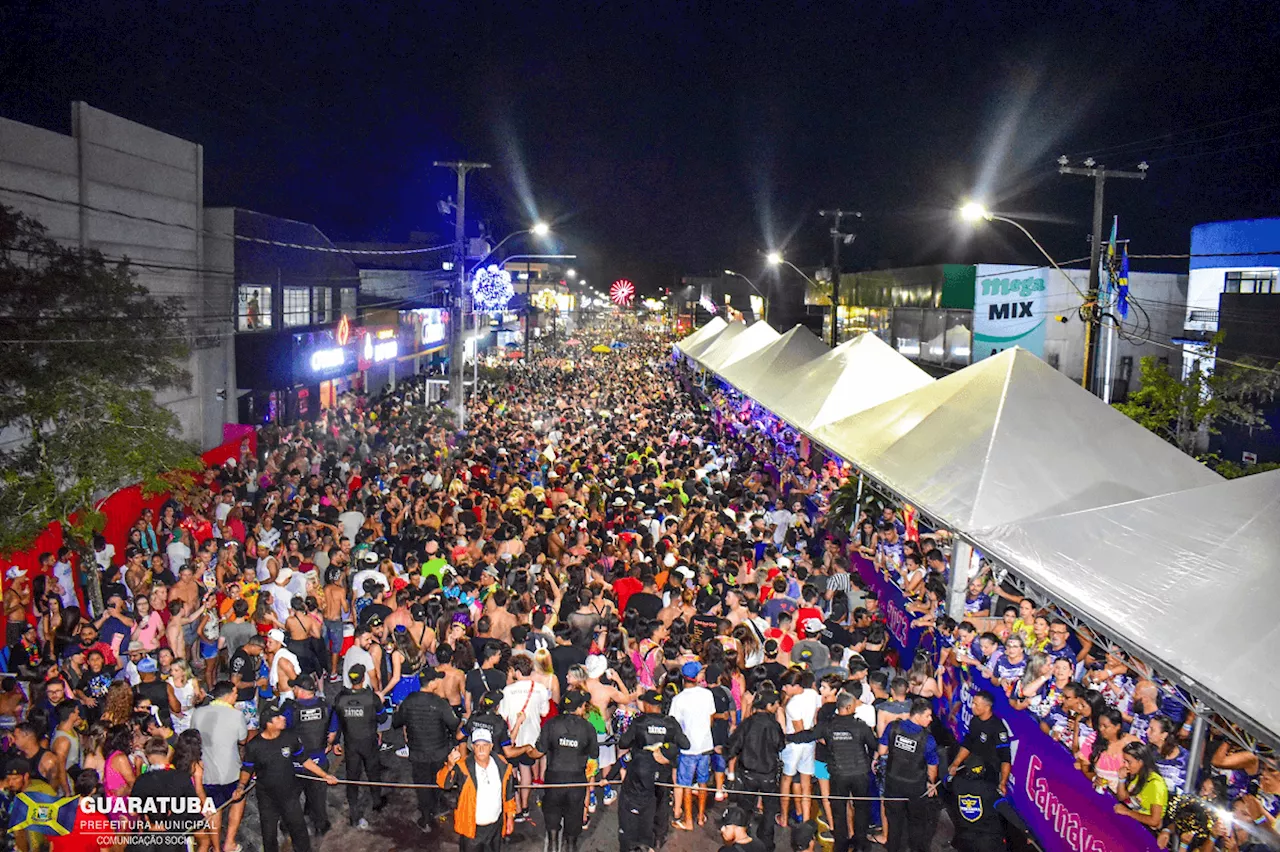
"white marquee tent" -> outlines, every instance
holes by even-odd
[[[835,421],[852,415],[932,383],[934,379],[874,334],[866,333],[842,344],[806,366],[796,375],[776,377],[752,397],[798,429],[810,432]]]
[[[716,316],[703,326],[675,343],[675,348],[683,354],[688,355],[690,350],[695,347],[700,348],[720,334],[729,325],[723,318]]]
[[[813,430],[812,436],[939,521],[963,533],[1034,517],[1054,515],[1220,482],[1221,477],[1115,410],[1026,350],[1015,347],[873,408]]]
[[[751,398],[756,399],[756,387],[774,383],[794,383],[798,372],[806,365],[828,352],[826,345],[804,326],[797,325],[761,349],[731,364],[719,373],[720,377]]]
[[[717,374],[731,365],[763,348],[779,337],[779,333],[765,322],[757,322],[744,328],[731,338],[729,334],[740,324],[734,323],[709,346],[693,358],[703,368]]]
[[[1275,677],[1275,649],[1280,646],[1280,620],[1275,616],[1280,584],[1280,470],[1182,491],[979,531],[971,537],[985,551],[1009,563],[1022,576],[1070,608],[1103,623],[1112,637],[1139,649],[1161,668],[1177,672],[1210,693],[1214,711],[1250,721],[1260,730],[1280,733],[1280,678]]]

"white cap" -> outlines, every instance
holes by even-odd
[[[810,618],[805,620],[803,627],[807,633],[821,633],[825,628],[824,622],[816,618]]]
[[[608,667],[605,657],[601,655],[590,655],[585,662],[585,668],[589,678],[597,678],[604,674]]]
[[[493,744],[492,736],[489,730],[482,728],[476,728],[472,731],[471,738],[471,743],[486,743]]]
[[[274,628],[267,633],[267,639],[273,640],[281,644],[285,644],[285,634],[280,628]]]
[[[292,569],[287,567],[279,570],[275,579],[275,583],[278,585],[286,585],[293,575]]]
[[[15,565],[8,569],[5,575],[6,578],[12,580],[21,577],[25,577],[27,574],[27,570],[19,566]]]
[[[674,569],[676,574],[687,580],[695,577],[694,571],[688,566],[681,565]]]

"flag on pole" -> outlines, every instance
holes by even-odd
[[[1123,319],[1127,318],[1129,306],[1128,302],[1129,288],[1129,258],[1126,244],[1122,249],[1118,282],[1118,288],[1116,305],[1119,316]]]
[[[1117,244],[1118,216],[1113,218],[1113,224],[1107,246],[1105,258],[1105,263],[1102,264],[1101,287],[1104,303],[1109,301],[1112,289],[1117,282],[1112,281]]]

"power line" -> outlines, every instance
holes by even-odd
[[[107,215],[199,233],[206,236],[256,243],[300,250],[349,255],[376,256],[401,256],[441,252],[454,247],[452,243],[438,246],[395,250],[347,249],[330,246],[317,246],[243,235],[209,231],[205,229],[149,217],[96,207],[82,202],[56,198],[28,190],[0,186],[0,191],[30,197],[50,203],[79,207]]]
[[[1280,143],[1280,138],[1266,141],[1214,150],[1190,153],[1152,159],[1149,163],[1159,163],[1210,155],[1217,155],[1272,145]]]
[[[1147,138],[1105,147],[1077,152],[1067,156],[1078,157],[1106,153],[1139,146],[1150,142],[1154,142],[1190,133],[1243,121],[1247,119],[1280,111],[1280,106],[1260,110],[1240,116],[1208,123],[1170,132]]]

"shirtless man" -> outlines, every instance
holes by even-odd
[[[9,568],[5,576],[12,583],[3,593],[4,608],[7,627],[6,632],[6,645],[15,645],[21,640],[27,621],[27,614],[31,599],[31,590],[26,570],[16,566]]]
[[[517,618],[507,608],[509,598],[506,590],[499,588],[490,595],[486,602],[485,609],[490,621],[490,635],[508,645],[512,644],[511,630],[517,625]]]
[[[341,680],[341,652],[344,639],[343,634],[344,623],[348,612],[346,593],[343,584],[343,570],[332,566],[326,572],[326,581],[323,591],[322,615],[324,620],[324,626],[326,643],[331,656],[330,681],[337,682]]]
[[[204,603],[192,611],[188,612],[183,601],[174,599],[169,602],[170,621],[165,630],[166,638],[175,658],[180,660],[186,659],[188,651],[198,632],[198,625],[202,616],[213,598],[211,593]]]
[[[452,645],[442,644],[437,647],[436,654],[438,663],[436,668],[443,676],[429,683],[428,691],[440,696],[446,700],[460,718],[464,715],[465,705],[465,674],[452,664],[453,649]]]
[[[383,620],[388,629],[388,635],[393,635],[397,627],[402,626],[408,629],[413,622],[407,605],[409,597],[407,590],[403,589],[383,599],[385,604],[392,608],[392,612]]]

